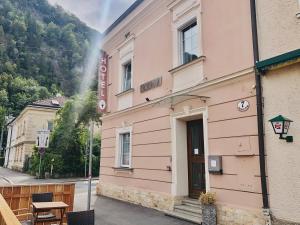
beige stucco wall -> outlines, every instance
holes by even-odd
[[[297,159],[299,159],[299,139],[298,135],[300,130],[299,122],[300,110],[299,102],[300,68],[299,63],[291,65],[286,64],[284,68],[268,71],[262,78],[263,86],[264,108],[265,144],[267,159],[267,172],[269,180],[269,197],[271,213],[278,219],[300,223],[300,213],[299,209],[300,201],[300,168]],[[257,8],[258,31],[260,60],[268,59],[300,48],[300,19],[295,16],[300,10],[299,0],[256,0]],[[287,143],[283,140],[279,140],[278,135],[275,135],[273,130],[268,120],[280,114],[287,117],[294,121],[291,125],[289,134],[294,136],[294,143]],[[277,223],[280,224],[287,224],[287,222]]]
[[[300,100],[299,96],[300,90],[300,64],[298,64],[269,72],[263,79],[264,94],[265,130],[265,137],[267,160],[267,165],[269,180],[270,206],[272,213],[276,218],[300,223],[300,167],[299,163],[300,153]],[[278,115],[280,114],[294,121],[291,125],[288,133],[294,137],[294,143],[289,143],[279,139],[278,135],[275,135],[272,127],[268,120]]]
[[[258,33],[259,41],[259,46],[260,60],[268,59],[269,58],[300,48],[300,19],[297,18],[296,15],[300,11],[299,4],[299,0],[256,0],[257,8]]]
[[[13,132],[11,142],[11,146],[9,152],[10,155],[6,154],[6,163],[9,157],[9,161],[8,168],[12,168],[18,170],[22,170],[24,163],[26,155],[31,156],[36,139],[36,134],[38,130],[44,129],[48,129],[48,121],[54,121],[57,109],[53,108],[45,108],[28,106],[23,110],[13,123]],[[7,143],[7,150],[9,147],[9,143]]]

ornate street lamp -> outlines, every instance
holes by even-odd
[[[278,138],[286,140],[286,142],[293,142],[293,136],[286,136],[288,132],[290,125],[291,121],[292,123],[293,121],[289,119],[284,117],[281,115],[280,115],[268,121],[271,122],[273,129],[275,133],[275,134],[279,134],[281,136]]]

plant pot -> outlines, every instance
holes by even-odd
[[[202,224],[205,225],[217,225],[217,210],[215,205],[211,204],[203,204],[202,207],[202,220],[203,220]]]

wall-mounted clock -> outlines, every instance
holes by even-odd
[[[238,102],[238,107],[239,111],[244,112],[248,110],[250,106],[250,103],[246,100],[240,100],[242,101]]]

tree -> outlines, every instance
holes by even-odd
[[[1,106],[0,107],[0,132],[3,126],[4,126],[5,120],[5,114],[6,116],[5,108]]]
[[[99,123],[100,114],[97,111],[97,101],[96,92],[88,92],[85,96],[81,97],[79,96],[75,96],[65,103],[64,107],[59,110],[56,116],[54,130],[51,134],[49,148],[46,152],[43,164],[43,171],[47,171],[50,172],[51,162],[48,158],[54,157],[57,165],[61,165],[61,168],[56,168],[55,173],[59,173],[68,176],[79,175],[83,175],[84,169],[84,159],[85,149],[88,138],[88,131],[87,127],[91,119]],[[94,166],[93,171],[98,175],[99,168],[100,146],[100,140],[96,138],[94,147],[95,149],[94,160],[96,165]],[[39,157],[36,151],[33,157],[33,166],[31,169],[32,173],[36,173],[38,168],[36,165],[38,165]]]
[[[15,77],[19,76],[36,80],[40,85],[45,87],[49,90],[54,83],[59,91],[64,90],[64,93],[68,96],[74,95],[78,89],[79,78],[85,63],[85,57],[90,49],[91,38],[95,35],[99,35],[96,31],[88,27],[77,18],[67,13],[60,7],[54,7],[50,5],[47,0],[1,0],[0,15],[0,74],[5,72]]]
[[[6,116],[5,108],[0,106],[0,166],[3,166],[4,161],[3,150],[2,152],[4,145],[3,147],[4,143],[4,137],[5,121],[5,114]]]
[[[29,104],[39,99],[45,99],[57,93],[50,93],[46,87],[40,86],[36,80],[32,79],[28,79],[18,76],[14,77],[13,75],[6,73],[2,73],[0,76],[0,105],[6,109],[7,113],[11,114],[16,117],[24,107]]]

